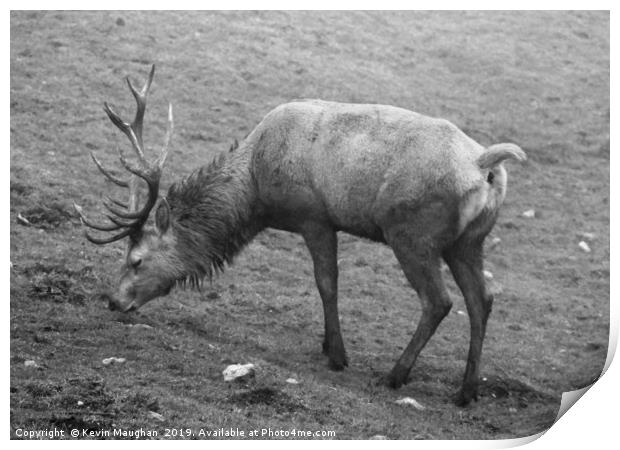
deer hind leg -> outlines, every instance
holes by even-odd
[[[444,252],[444,258],[450,269],[464,297],[470,321],[471,338],[466,368],[462,387],[455,402],[460,406],[465,406],[473,399],[477,400],[477,394],[479,378],[480,359],[487,321],[492,307],[493,297],[486,292],[483,274],[483,258],[482,239],[469,240],[465,237],[461,237],[454,245]]]
[[[333,370],[343,370],[348,363],[341,334],[337,300],[337,280],[338,276],[337,259],[337,236],[335,231],[327,226],[315,224],[306,227],[302,234],[313,259],[315,279],[323,305],[325,326],[325,332],[323,346],[323,352],[329,357],[329,367]]]
[[[409,231],[388,237],[388,241],[394,252],[409,282],[416,291],[422,304],[422,314],[412,339],[385,380],[389,387],[398,388],[407,382],[408,376],[419,354],[435,331],[440,323],[450,310],[452,303],[447,293],[440,271],[440,254],[433,249],[430,240],[411,235],[416,231]]]

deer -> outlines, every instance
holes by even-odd
[[[262,229],[271,228],[300,234],[308,248],[324,313],[324,335],[322,350],[327,355],[329,368],[339,372],[349,365],[340,328],[337,287],[337,232],[343,232],[389,246],[421,303],[421,314],[413,336],[395,364],[381,382],[395,389],[405,384],[420,352],[453,306],[441,273],[444,260],[464,297],[470,323],[470,345],[462,385],[456,396],[457,405],[464,406],[477,399],[482,346],[494,296],[487,291],[483,274],[483,242],[494,226],[506,195],[507,173],[502,163],[507,160],[526,161],[526,153],[514,143],[499,143],[484,148],[450,122],[389,105],[339,103],[313,99],[294,101],[273,108],[243,140],[168,188],[167,193],[160,198],[159,185],[173,130],[172,104],[168,109],[168,123],[162,150],[154,161],[147,160],[142,135],[147,96],[156,70],[154,64],[142,89],[138,90],[127,76],[127,83],[137,105],[134,121],[129,123],[122,119],[106,101],[103,108],[114,125],[128,137],[136,157],[131,160],[118,148],[120,162],[130,177],[125,179],[105,167],[91,151],[91,156],[97,168],[111,182],[130,191],[128,202],[109,197],[103,200],[109,223],[92,222],[79,205],[75,205],[89,241],[100,246],[127,238],[127,246],[118,283],[108,295],[109,309],[124,312],[134,311],[152,299],[166,295],[176,286],[200,287],[202,281],[218,274]],[[139,195],[146,183],[146,200],[141,204]],[[87,228],[112,235],[91,235]]]

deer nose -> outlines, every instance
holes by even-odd
[[[112,298],[114,297],[110,298],[108,304],[108,308],[112,311],[119,311],[125,313],[127,313],[136,310],[136,305],[132,302],[128,305],[124,305],[120,302],[114,298]]]
[[[99,298],[104,301],[107,300],[108,302],[108,308],[113,311],[118,309],[118,305],[114,297],[110,291],[99,292]]]

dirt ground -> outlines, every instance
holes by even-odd
[[[379,434],[392,439],[492,439],[522,437],[547,429],[556,417],[562,392],[589,385],[601,374],[607,351],[609,315],[609,13],[599,12],[337,12],[314,13],[292,12],[12,12],[11,21],[10,318],[11,322],[10,413],[11,438],[17,429],[154,430],[206,430],[251,429],[334,431],[336,439],[366,439]],[[341,321],[351,367],[339,373],[329,371],[321,351],[322,312],[309,257],[300,236],[270,230],[258,236],[223,275],[200,292],[176,291],[129,316],[109,311],[99,293],[114,283],[125,244],[97,247],[87,242],[71,205],[74,199],[90,212],[101,211],[100,198],[111,190],[87,155],[92,150],[109,165],[116,165],[115,146],[126,144],[101,110],[105,99],[129,117],[134,106],[122,78],[127,75],[142,82],[152,61],[158,65],[145,125],[146,144],[157,149],[162,141],[168,100],[174,104],[176,128],[163,188],[208,162],[235,139],[244,137],[272,107],[296,98],[391,104],[452,121],[480,143],[516,142],[530,157],[523,166],[509,163],[508,197],[487,246],[486,268],[494,275],[489,284],[496,297],[483,350],[481,399],[464,409],[451,401],[462,380],[470,329],[461,294],[448,276],[454,307],[422,353],[407,385],[396,392],[375,384],[389,370],[412,335],[421,308],[389,248],[342,234],[339,252]],[[228,364],[254,362],[257,376],[244,384],[225,384],[220,373]],[[427,408],[423,411],[393,403],[400,397],[411,396]],[[102,359],[115,356],[127,361],[104,366]],[[579,248],[579,241],[589,244],[590,253]],[[533,208],[534,218],[521,215]]]

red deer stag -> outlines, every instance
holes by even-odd
[[[144,87],[140,92],[127,80],[137,104],[137,113],[131,125],[120,118],[106,103],[105,110],[114,125],[129,137],[139,163],[131,163],[119,149],[121,163],[132,175],[130,180],[122,180],[105,169],[93,154],[93,160],[101,172],[115,184],[130,188],[129,203],[107,198],[109,224],[102,225],[91,222],[76,205],[84,225],[99,231],[121,231],[108,238],[85,236],[94,244],[104,244],[128,237],[127,254],[115,294],[109,296],[109,308],[126,312],[134,310],[154,298],[165,295],[178,283],[196,285],[219,270],[266,226],[301,234],[309,250],[324,311],[325,331],[323,347],[332,370],[341,370],[348,364],[340,329],[337,301],[337,231],[341,231],[389,245],[422,303],[422,314],[412,339],[384,381],[395,389],[405,383],[416,358],[452,306],[441,275],[441,259],[445,260],[465,298],[471,329],[470,347],[463,384],[456,401],[462,406],[477,398],[480,357],[485,330],[493,299],[486,290],[483,275],[483,241],[493,227],[506,193],[507,174],[501,162],[508,159],[525,160],[527,155],[516,145],[508,143],[482,147],[449,122],[391,106],[368,104],[347,104],[313,100],[298,101],[281,105],[270,112],[240,144],[171,186],[154,211],[154,226],[145,225],[150,212],[157,202],[160,177],[172,131],[172,108],[164,148],[154,164],[146,162],[142,133],[147,94],[153,78],[154,66]],[[149,192],[143,207],[138,206],[138,180],[145,180]]]

